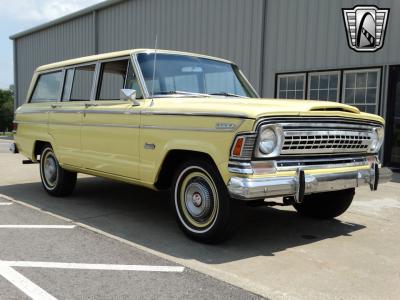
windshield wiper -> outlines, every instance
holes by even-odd
[[[217,93],[211,93],[210,95],[216,96],[220,96],[233,97],[246,98],[246,97],[239,95],[231,93],[225,92],[219,92]]]
[[[170,91],[161,91],[154,94],[155,95],[185,95],[199,97],[204,97],[204,96],[208,97],[211,95],[206,94],[190,92],[180,91],[172,90]]]

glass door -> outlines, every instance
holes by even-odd
[[[400,64],[395,66],[390,66],[389,73],[388,101],[386,124],[385,143],[385,157],[384,161],[387,166],[396,168],[400,168]]]

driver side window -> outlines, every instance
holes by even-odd
[[[125,59],[116,61],[107,62],[101,63],[99,82],[97,95],[96,100],[120,100],[120,90],[124,88],[128,89],[132,89],[136,90],[137,98],[142,98],[142,94],[138,83],[131,63],[129,59]]]

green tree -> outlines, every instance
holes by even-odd
[[[1,90],[0,88],[0,132],[8,131],[12,131],[12,126],[14,110],[13,95],[12,91],[8,90]]]

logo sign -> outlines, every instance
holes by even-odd
[[[378,50],[383,47],[387,23],[390,9],[380,9],[375,6],[356,6],[352,9],[342,9],[346,29],[348,38],[348,43],[350,48],[358,52],[373,52]]]

